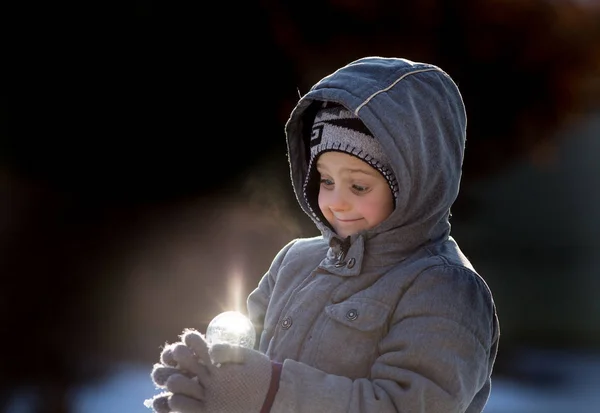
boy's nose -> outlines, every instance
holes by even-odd
[[[348,205],[346,198],[342,192],[336,189],[335,189],[331,192],[330,205],[330,209],[337,210],[342,210],[347,209]]]

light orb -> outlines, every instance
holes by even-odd
[[[209,324],[206,331],[205,337],[209,345],[220,343],[225,343],[250,348],[254,348],[256,336],[256,332],[252,323],[245,315],[237,311],[226,311],[217,315]]]

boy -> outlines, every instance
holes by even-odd
[[[201,334],[192,330],[184,332],[181,342],[167,346],[161,355],[162,364],[155,365],[152,376],[157,386],[168,390],[151,401],[157,412],[269,412],[273,413],[402,412],[481,412],[490,394],[492,369],[498,349],[499,326],[492,294],[450,234],[450,208],[458,194],[466,135],[466,116],[461,94],[452,79],[437,66],[397,58],[367,57],[352,62],[321,80],[298,102],[285,126],[292,183],[298,202],[322,233],[318,237],[291,240],[276,256],[270,268],[248,299],[248,313],[261,335],[257,350],[219,344],[209,347]]]

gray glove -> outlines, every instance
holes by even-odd
[[[147,402],[157,413],[212,413],[216,412],[239,413],[260,413],[268,394],[271,402],[278,385],[280,365],[272,363],[266,355],[257,351],[243,347],[226,344],[215,344],[209,348],[202,334],[194,330],[186,330],[182,336],[182,342],[166,346],[161,355],[161,363],[154,366],[151,376],[156,386],[167,390]]]

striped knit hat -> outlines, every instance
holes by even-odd
[[[315,188],[316,164],[318,156],[325,152],[334,151],[347,153],[356,157],[365,162],[382,174],[386,179],[390,187],[395,202],[398,192],[398,183],[392,171],[389,160],[379,143],[360,119],[344,107],[336,103],[330,102],[324,102],[316,115],[312,128],[310,144],[310,157],[307,178],[304,185],[304,196],[312,210],[315,193],[311,190]]]

